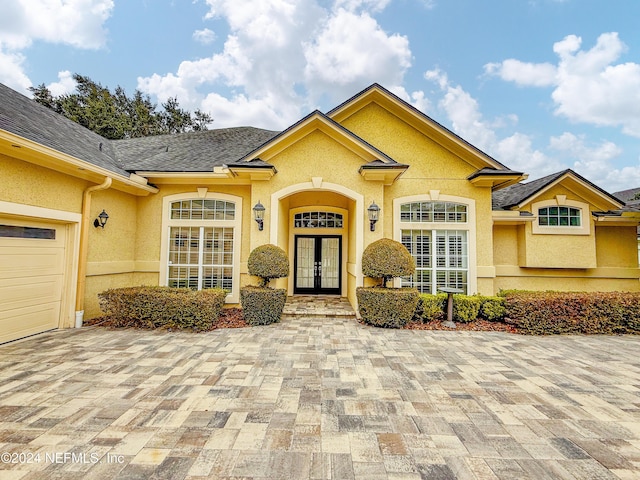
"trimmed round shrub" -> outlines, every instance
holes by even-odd
[[[412,319],[418,303],[418,290],[411,288],[380,288],[358,287],[356,291],[359,307],[359,312],[362,319],[367,324],[378,327],[391,328],[402,328]]]
[[[285,289],[276,289],[252,286],[247,286],[240,289],[240,295],[244,318],[248,324],[252,326],[273,324],[280,320],[285,303],[287,294]]]
[[[286,277],[289,275],[289,261],[286,252],[281,248],[275,245],[270,244],[266,244],[256,248],[250,253],[247,266],[249,274],[260,277],[262,280],[261,286],[267,287],[271,279]]]
[[[364,251],[362,258],[362,271],[365,276],[375,278],[382,278],[382,287],[386,287],[388,281],[393,278],[412,275],[415,271],[416,266],[415,261],[406,247],[399,242],[390,239],[384,238],[371,243]]]

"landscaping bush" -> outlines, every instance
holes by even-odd
[[[453,297],[453,321],[456,322],[467,323],[477,320],[481,304],[481,297],[476,295],[472,296],[456,294]],[[446,307],[446,300],[445,302],[445,309]]]
[[[216,322],[223,308],[226,292],[221,289],[211,289],[196,291],[185,288],[177,288],[150,286],[141,286],[110,289],[98,294],[101,310],[111,317],[115,326],[130,326],[142,328],[165,328],[207,330]]]
[[[262,279],[262,287],[267,287],[271,279],[286,277],[289,275],[289,261],[286,252],[280,247],[270,244],[266,244],[256,248],[250,253],[247,264],[249,273]]]
[[[640,293],[632,292],[524,292],[506,294],[506,322],[515,326],[523,333],[540,335],[551,334],[607,334],[640,333]]]
[[[374,326],[388,328],[402,328],[408,321],[412,319],[418,303],[418,290],[411,288],[384,288],[376,287],[372,288],[358,287],[356,292],[359,306],[359,312],[363,321],[368,324]]]
[[[489,321],[498,322],[503,322],[506,314],[505,298],[498,296],[487,296],[489,297],[480,296],[481,304],[479,313],[479,317]]]
[[[446,306],[447,294],[440,294],[436,295],[428,294],[419,294],[419,297],[414,316],[417,321],[421,321],[427,323],[432,321],[441,320],[446,317]]]
[[[252,286],[242,287],[240,292],[244,318],[247,323],[252,326],[265,325],[278,322],[280,320],[286,300],[287,294],[285,289],[275,289]]]
[[[453,320],[457,322],[466,323],[474,321],[478,318],[495,322],[503,322],[506,310],[505,305],[505,299],[501,297],[484,296],[478,295],[469,296],[455,294],[453,300]],[[435,295],[427,294],[420,294],[418,303],[414,317],[418,321],[426,323],[437,320],[442,320],[446,318],[447,298],[447,294],[439,294]]]
[[[369,244],[363,253],[362,260],[362,271],[364,275],[373,278],[381,278],[382,282],[381,286],[386,287],[389,280],[393,278],[412,275],[415,271],[415,261],[406,247],[399,242],[390,239],[384,238]]]
[[[268,286],[271,279],[285,277],[289,275],[289,262],[286,252],[278,246],[267,244],[256,248],[250,253],[248,261],[248,270],[250,274],[261,278],[261,286],[248,286],[241,288],[240,295],[244,318],[248,324],[254,326],[271,324],[279,321],[286,301],[286,289],[273,289]]]

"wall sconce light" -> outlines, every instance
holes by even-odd
[[[264,214],[266,209],[265,208],[261,203],[259,200],[258,203],[253,207],[254,217],[255,220],[258,225],[259,231],[263,231],[263,226]]]
[[[100,227],[104,229],[105,226],[109,217],[105,210],[103,208],[103,210],[94,221],[94,227],[96,228]]]
[[[368,216],[370,223],[370,229],[371,231],[375,231],[375,225],[379,218],[380,208],[375,202],[371,202],[373,203],[368,207],[367,212],[368,210]]]

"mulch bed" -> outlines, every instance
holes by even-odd
[[[416,322],[410,322],[403,328],[410,330],[431,330],[460,331],[493,331],[511,333],[519,333],[515,327],[503,323],[491,322],[484,320],[478,320],[474,322],[456,324],[456,329],[452,329],[444,326],[441,321],[434,321],[426,323]],[[249,326],[243,317],[241,308],[224,308],[218,321],[209,329],[203,331],[211,331],[222,328],[244,328]],[[98,326],[108,328],[139,328],[133,321],[130,325],[120,326],[116,326],[112,318],[108,316],[103,316],[84,321],[84,326]]]
[[[484,320],[477,320],[473,322],[463,323],[458,322],[455,329],[444,326],[441,321],[432,321],[427,323],[415,322],[409,322],[403,329],[416,330],[435,330],[458,331],[476,331],[489,332],[487,331],[503,332],[515,334],[519,333],[517,328],[508,324],[496,322],[491,322]]]

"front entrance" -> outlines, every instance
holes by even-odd
[[[294,275],[294,293],[301,294],[341,294],[342,239],[341,235],[295,235]]]

